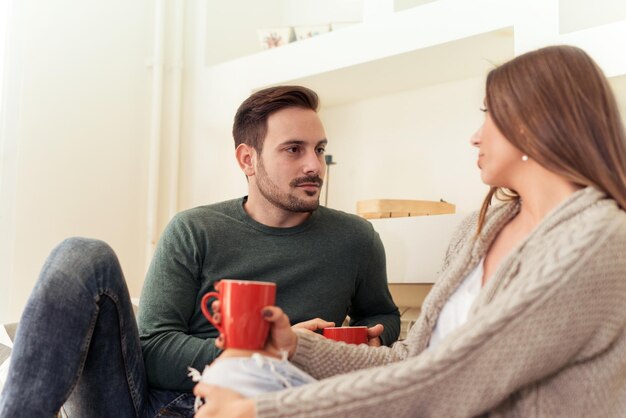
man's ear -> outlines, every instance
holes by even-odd
[[[236,158],[239,165],[242,170],[247,177],[255,175],[255,164],[257,156],[256,150],[250,146],[246,144],[239,144],[236,149]]]

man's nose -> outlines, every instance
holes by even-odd
[[[324,156],[317,153],[315,150],[306,154],[303,170],[306,174],[313,174],[320,175],[324,168],[325,163]]]

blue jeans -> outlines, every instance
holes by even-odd
[[[44,265],[40,276],[23,312],[15,339],[8,377],[0,399],[0,418],[31,417],[53,417],[62,407],[69,417],[193,417],[193,394],[148,389],[136,322],[126,284],[117,257],[108,245],[100,241],[81,238],[69,238],[54,249]]]

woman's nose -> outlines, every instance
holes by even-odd
[[[472,146],[479,147],[480,145],[480,140],[482,132],[482,125],[478,130],[473,133],[470,138],[470,143]]]

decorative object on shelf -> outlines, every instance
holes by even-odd
[[[324,33],[328,33],[330,30],[330,25],[326,25],[310,26],[302,26],[294,28],[295,32],[295,36],[298,41],[314,37]]]
[[[293,41],[293,27],[281,27],[277,28],[261,29],[257,30],[258,35],[262,50],[269,49],[277,47],[282,46]]]
[[[357,202],[357,214],[362,217],[368,219],[392,218],[399,217],[448,214],[453,214],[457,211],[455,205],[444,201],[403,200],[381,199],[374,199],[372,200],[363,200]]]
[[[325,199],[324,206],[328,207],[327,206],[328,198],[328,191],[330,175],[330,166],[335,164],[337,163],[333,161],[333,159],[332,155],[328,154],[330,155],[325,155],[326,170],[325,177]]]

